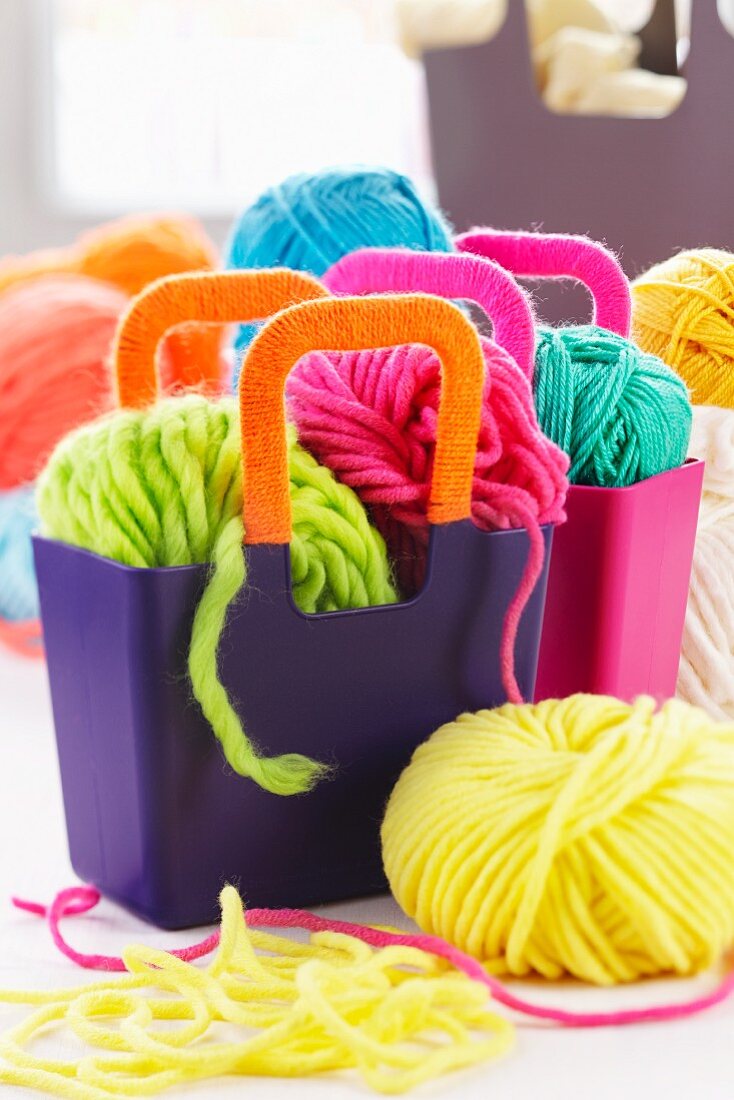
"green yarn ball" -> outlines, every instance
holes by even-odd
[[[596,326],[586,325],[555,329],[543,327],[539,332],[535,369],[535,395],[538,417],[542,430],[571,457],[569,479],[572,484],[611,487],[624,487],[681,465],[686,458],[693,416],[686,386],[674,371],[656,356],[645,353],[628,339]]]
[[[214,402],[195,394],[162,401],[147,410],[120,411],[78,430],[59,443],[38,482],[37,503],[43,534],[133,567],[152,568],[210,562],[214,567],[196,612],[189,655],[189,670],[193,691],[232,768],[275,794],[294,794],[309,789],[324,771],[323,766],[297,753],[264,759],[250,742],[217,674],[217,650],[228,607],[246,580],[246,556],[243,552],[242,487],[239,411],[233,397]],[[294,600],[303,612],[314,613],[386,604],[396,602],[385,545],[355,493],[341,483],[298,444],[293,428],[288,428],[288,449],[293,530],[290,552]]]

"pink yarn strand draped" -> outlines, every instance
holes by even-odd
[[[386,349],[343,353],[317,352],[303,358],[288,379],[287,396],[290,414],[296,424],[301,442],[369,505],[376,524],[387,543],[402,593],[409,597],[417,592],[424,581],[429,533],[427,510],[434,451],[440,387],[440,364],[434,352],[418,344]],[[482,339],[487,375],[474,475],[472,516],[477,526],[486,531],[527,527],[531,546],[521,582],[505,618],[502,645],[503,681],[509,701],[523,701],[514,676],[514,643],[521,615],[543,567],[544,547],[540,524],[563,522],[568,457],[542,434],[537,423],[529,381],[511,357],[488,339]]]
[[[514,671],[514,646],[522,613],[541,574],[545,550],[540,524],[564,522],[568,459],[539,429],[532,394],[535,337],[531,304],[509,272],[480,257],[450,253],[419,253],[404,249],[369,248],[350,253],[332,266],[323,279],[336,295],[418,291],[477,303],[492,322],[495,341],[480,337],[486,366],[482,414],[474,471],[472,517],[479,528],[488,531],[526,527],[530,545],[520,584],[504,618],[500,657],[503,684],[509,701],[522,702]],[[403,595],[410,598],[423,586],[429,540],[428,511],[441,380],[440,363],[432,349],[415,345],[340,353],[315,352],[301,360],[287,382],[287,399],[301,442],[367,503],[386,541]]]
[[[351,936],[376,948],[397,945],[413,947],[443,959],[470,979],[486,986],[496,1002],[524,1016],[574,1028],[610,1027],[675,1020],[696,1015],[728,999],[734,992],[734,970],[729,970],[724,977],[710,992],[689,1000],[607,1012],[577,1012],[555,1007],[536,1005],[514,994],[501,982],[486,972],[479,962],[439,937],[424,934],[396,933],[344,921],[325,918],[304,910],[260,908],[247,911],[247,922],[252,927],[297,928],[312,932],[335,932]],[[62,954],[75,964],[86,969],[123,972],[126,968],[122,957],[80,953],[67,943],[59,927],[62,919],[87,913],[98,904],[101,896],[93,886],[81,886],[62,889],[49,907],[13,897],[12,902],[17,908],[46,919],[54,942]],[[191,963],[213,952],[219,944],[218,930],[197,943],[181,949],[172,950],[169,954]]]

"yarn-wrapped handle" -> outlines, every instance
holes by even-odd
[[[534,321],[529,299],[506,269],[486,258],[450,253],[423,253],[395,248],[364,248],[346,255],[331,267],[322,278],[325,284],[334,294],[364,294],[389,291],[431,293],[445,298],[471,300],[482,308],[493,324],[494,342],[506,350],[529,379],[533,378],[535,345]]]
[[[629,283],[616,257],[600,243],[581,235],[551,234],[501,231],[489,228],[477,228],[456,237],[457,249],[493,260],[516,276],[553,279],[568,278],[577,280],[587,287],[593,299],[593,323],[625,338],[629,337],[631,318],[631,295]]]
[[[261,320],[297,302],[324,296],[329,292],[314,277],[287,269],[272,269],[263,271],[195,272],[164,277],[150,284],[134,298],[120,320],[113,345],[112,360],[116,377],[119,403],[121,408],[144,408],[156,400],[158,393],[155,359],[157,347],[169,331],[187,323],[222,324]]]
[[[291,511],[285,429],[285,383],[288,374],[302,356],[320,349],[345,352],[408,344],[424,344],[436,352],[441,363],[442,381],[428,513],[430,523],[443,524],[471,516],[473,470],[479,432],[484,374],[484,359],[477,331],[454,304],[427,294],[330,298],[295,305],[267,322],[250,346],[243,364],[239,386],[243,456],[243,512],[246,543],[287,544],[291,538]]]

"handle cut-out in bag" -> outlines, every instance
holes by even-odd
[[[478,434],[483,374],[481,352],[475,332],[456,309],[434,298],[392,299],[382,302],[359,299],[304,302],[283,313],[266,325],[250,348],[240,376],[241,439],[243,478],[243,537],[246,544],[284,545],[291,542],[291,487],[286,436],[284,390],[286,375],[302,355],[323,343],[359,348],[373,341],[388,343],[414,338],[433,345],[444,365],[446,385],[439,415],[440,445],[432,478],[439,505],[434,509],[444,522],[469,516],[474,453]],[[120,389],[134,402],[144,402],[155,389],[154,357],[156,345],[167,330],[194,313],[198,320],[224,321],[262,316],[290,297],[325,293],[319,284],[285,272],[220,273],[209,280],[172,281],[140,298],[119,335],[117,364]],[[189,669],[195,695],[233,769],[277,794],[297,794],[309,789],[323,768],[297,753],[268,758],[257,753],[219,678],[217,663],[218,644],[228,607],[245,581],[245,567],[240,555],[221,549],[219,542],[210,552],[216,566],[197,609],[192,630]]]
[[[180,506],[185,515],[182,527],[169,544],[186,543],[187,532],[195,531],[197,549],[180,560],[168,549],[145,564],[163,567],[207,560],[213,564],[211,576],[195,609],[187,667],[193,693],[233,769],[280,793],[289,793],[288,777],[303,761],[293,754],[269,765],[261,759],[244,730],[218,675],[218,646],[229,604],[245,582],[246,566],[238,542],[236,505],[216,501],[217,462],[212,468],[213,487],[209,489],[208,459],[199,454],[193,461],[203,481],[199,487],[207,498],[206,514],[189,515],[190,485],[187,491],[182,480]],[[170,277],[150,285],[134,301],[117,330],[114,353],[120,402],[129,409],[138,409],[143,419],[149,415],[147,407],[157,397],[156,352],[163,337],[178,326],[192,322],[214,324],[262,318],[295,301],[328,293],[313,278],[285,270],[273,270],[265,272],[196,273]],[[166,422],[180,408],[185,419],[192,407],[174,396],[160,411]],[[231,434],[236,425],[237,406],[231,399],[223,412]],[[215,412],[216,402],[199,400],[199,414],[207,421]],[[209,507],[221,509],[213,524],[209,517]],[[105,553],[105,544],[92,542],[91,549]],[[195,456],[197,432],[193,433],[190,456]],[[189,454],[189,444],[184,441],[181,448]],[[136,475],[130,470],[127,476],[134,481]],[[120,476],[127,470],[124,460]]]
[[[602,244],[580,235],[550,234],[500,231],[489,228],[476,228],[457,237],[455,242],[460,251],[485,257],[496,262],[517,277],[552,279],[573,279],[585,285],[591,293],[593,304],[592,323],[626,338],[630,335],[631,295],[628,281],[616,257]]]
[[[509,353],[531,383],[534,369],[535,337],[532,310],[528,298],[510,274],[498,264],[476,256],[447,253],[419,253],[401,249],[366,248],[348,254],[331,267],[324,277],[325,284],[335,293],[353,293],[368,294],[383,291],[398,292],[414,290],[471,301],[481,306],[493,324],[495,343]],[[530,542],[528,558],[522,580],[507,613],[502,652],[503,673],[509,700],[520,701],[521,697],[512,669],[513,654],[517,629],[525,606],[542,572],[545,549],[542,534],[535,516],[523,508],[523,518]]]
[[[528,538],[523,530],[481,532],[468,520],[485,362],[477,332],[453,303],[415,294],[406,298],[328,299],[295,305],[266,324],[252,345],[241,380],[246,493],[243,505],[250,544],[245,552],[230,538],[247,570],[247,591],[227,615],[217,668],[227,694],[240,700],[241,718],[269,760],[298,753],[335,767],[331,778],[303,797],[281,798],[225,768],[207,716],[191,702],[188,655],[192,625],[212,570],[204,563],[175,568],[134,568],[51,537],[34,539],[70,849],[78,873],[146,919],[169,928],[191,927],[213,920],[220,881],[242,881],[252,905],[317,905],[385,890],[377,823],[395,780],[422,739],[459,712],[504,703],[507,693],[501,655],[502,625],[521,576]],[[306,614],[294,603],[288,486],[283,480],[283,381],[291,365],[310,348],[382,346],[426,340],[446,365],[436,477],[433,482],[427,580],[418,598],[402,603]],[[121,356],[122,393],[139,408],[155,393],[152,345],[162,326],[154,310],[139,330],[148,350],[142,364],[131,346]],[[515,665],[523,693],[533,692],[545,585],[538,586],[520,625]],[[169,324],[186,321],[185,311],[169,310]],[[246,280],[254,276],[233,272],[219,278]],[[257,281],[273,281],[273,273],[258,272]]]

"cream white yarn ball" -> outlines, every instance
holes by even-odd
[[[697,533],[678,681],[679,697],[706,710],[714,719],[734,720],[734,410],[710,406],[694,406],[692,432],[689,454],[705,460],[704,486]]]

